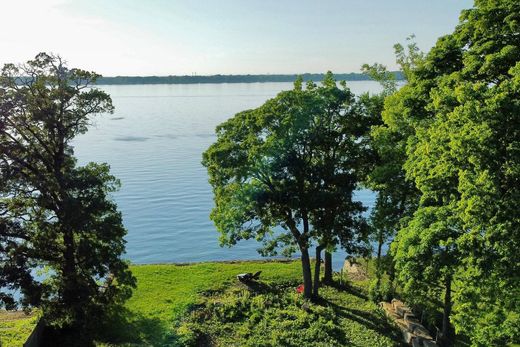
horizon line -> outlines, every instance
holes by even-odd
[[[294,73],[240,73],[224,74],[220,73],[216,74],[181,74],[159,75],[104,75],[100,74],[101,78],[106,78],[129,77],[133,78],[152,77],[158,78],[169,77],[205,77],[228,76],[295,76],[318,75],[325,75],[329,70],[325,72],[316,72]],[[335,75],[348,75],[352,74],[359,75],[367,75],[362,72],[331,72]],[[387,72],[394,73],[402,73],[402,70],[390,70]]]

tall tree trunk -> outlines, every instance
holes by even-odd
[[[376,260],[376,272],[377,288],[379,288],[382,276],[383,271],[382,270],[382,266],[381,257],[382,253],[383,237],[383,233],[380,231],[378,239],[377,259]]]
[[[304,234],[302,235],[298,229],[290,211],[288,211],[287,216],[286,222],[291,232],[296,240],[301,253],[301,257],[303,280],[304,289],[303,294],[305,298],[312,299],[312,281],[311,264],[308,249],[308,242],[307,237],[309,228],[308,221],[305,214],[303,219],[304,221]]]
[[[64,247],[63,256],[64,257],[63,262],[63,302],[73,315],[72,323],[70,327],[75,330],[76,337],[79,345],[89,346],[92,345],[92,337],[87,330],[87,317],[85,314],[85,309],[83,305],[83,301],[81,283],[78,278],[77,269],[75,258],[75,245],[73,232],[69,230],[65,230],[63,236]]]
[[[314,273],[313,294],[313,299],[317,299],[319,296],[319,282],[320,278],[321,258],[321,251],[323,250],[324,246],[319,244],[316,248],[315,270]]]
[[[74,248],[74,239],[71,231],[65,229],[63,236],[64,247],[63,256],[63,268],[64,286],[63,299],[69,306],[73,306],[76,302],[76,293],[78,289],[76,286],[75,271]]]
[[[307,210],[303,209],[302,211],[303,233],[298,241],[302,255],[303,278],[304,280],[304,297],[310,299],[312,298],[312,279],[311,264],[308,249],[310,243],[308,238],[309,236],[309,223]]]
[[[303,277],[304,290],[303,294],[305,298],[310,299],[312,298],[312,283],[311,264],[309,255],[307,247],[301,247],[300,246]]]
[[[445,283],[444,307],[442,325],[442,346],[452,346],[452,332],[450,320],[451,310],[452,306],[451,297],[451,276],[448,276]]]
[[[325,252],[324,261],[324,278],[323,282],[329,285],[333,283],[332,270],[332,253],[326,250]]]

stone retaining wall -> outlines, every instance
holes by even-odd
[[[422,325],[413,313],[411,309],[399,300],[393,299],[391,303],[381,301],[380,306],[385,312],[388,317],[395,322],[402,332],[404,341],[414,347],[430,347],[437,346],[437,344],[433,339],[426,328]]]

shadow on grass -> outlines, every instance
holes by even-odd
[[[362,289],[352,285],[348,284],[340,284],[337,282],[332,282],[334,283],[327,284],[327,285],[336,289],[340,291],[343,291],[359,298],[365,300],[369,300],[368,296],[365,293]]]
[[[401,333],[393,326],[389,323],[384,314],[372,313],[339,305],[327,299],[322,299],[321,304],[331,306],[337,315],[342,318],[354,321],[382,335],[387,336],[393,340],[398,346],[404,346]],[[346,291],[350,293],[347,289]]]
[[[262,282],[255,281],[251,281],[249,282],[239,282],[238,287],[239,288],[246,289],[252,292],[260,294],[271,293],[279,293],[280,289],[278,288]]]
[[[133,312],[123,307],[112,313],[104,325],[99,331],[98,341],[113,345],[127,345],[162,346],[178,346],[178,338],[173,331],[173,323],[166,322],[158,318],[154,318],[143,316],[142,314]]]

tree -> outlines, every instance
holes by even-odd
[[[77,166],[71,142],[76,135],[86,132],[92,115],[113,111],[111,99],[105,92],[91,87],[99,75],[78,69],[68,69],[60,57],[42,53],[23,65],[5,64],[0,77],[0,167],[4,181],[1,190],[0,216],[2,226],[0,240],[4,252],[1,265],[2,283],[22,290],[24,305],[42,305],[45,318],[51,325],[71,328],[79,334],[79,343],[87,344],[91,339],[91,329],[102,313],[129,296],[135,283],[126,263],[120,257],[124,252],[124,237],[126,231],[122,224],[121,214],[109,194],[119,188],[119,181],[109,173],[109,165],[90,163],[83,167]],[[44,282],[34,280],[29,270],[47,269]]]
[[[520,273],[518,256],[520,215],[516,207],[520,203],[519,180],[520,176],[519,133],[520,59],[519,23],[520,3],[516,1],[476,0],[474,8],[462,12],[460,23],[452,34],[441,37],[419,65],[409,70],[408,84],[385,102],[385,113],[413,130],[407,140],[405,169],[408,177],[414,181],[421,194],[420,206],[403,233],[399,232],[399,245],[396,245],[400,276],[406,277],[406,281],[425,282],[424,270],[431,271],[439,284],[446,282],[444,322],[452,323],[457,331],[466,333],[475,346],[502,345],[520,340]],[[424,254],[423,268],[412,269],[410,257],[420,249]],[[450,288],[447,282],[448,277],[453,284]],[[403,245],[408,243],[412,245],[407,249]]]
[[[282,92],[259,108],[242,112],[217,127],[217,141],[203,154],[203,163],[207,168],[215,196],[215,205],[211,217],[221,235],[220,240],[222,245],[232,245],[240,240],[253,238],[264,243],[262,254],[275,254],[279,247],[284,247],[285,255],[297,249],[301,254],[305,298],[311,298],[313,293],[309,251],[313,240],[318,242],[317,255],[325,248],[332,248],[334,241],[352,245],[358,241],[357,227],[363,207],[352,200],[352,192],[357,186],[357,168],[363,150],[351,132],[353,116],[357,111],[353,96],[345,86],[338,88],[332,74],[328,73],[321,87],[309,82],[303,90],[301,80],[297,81],[293,90]],[[319,276],[319,265],[315,270]]]
[[[381,291],[381,281],[386,268],[392,283],[394,278],[393,263],[391,252],[387,253],[384,262],[382,253],[384,245],[392,241],[401,225],[401,221],[414,212],[417,204],[418,192],[413,182],[406,178],[403,166],[406,156],[405,147],[407,138],[410,132],[408,128],[383,116],[385,101],[398,90],[397,82],[394,74],[388,71],[384,65],[375,63],[371,65],[363,64],[362,72],[380,83],[383,89],[380,93],[374,94],[365,93],[360,96],[359,101],[366,116],[363,125],[362,133],[371,154],[365,165],[364,185],[378,194],[369,219],[371,240],[377,243],[376,260],[376,280],[371,286],[371,292],[377,302],[383,299]],[[406,49],[401,45],[395,45],[397,61],[407,76],[411,70],[421,59],[422,55],[414,42],[410,41]]]

